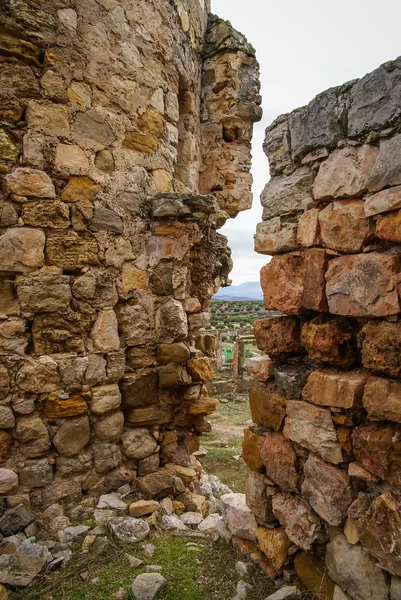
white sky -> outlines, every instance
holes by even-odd
[[[239,214],[235,220],[231,220],[219,231],[228,236],[233,253],[234,267],[231,276],[234,284],[259,280],[259,270],[269,259],[253,253],[253,237],[257,224],[261,219],[260,194],[269,177],[268,161],[262,150],[264,131],[276,116],[306,104],[317,94],[328,88],[362,76],[378,67],[382,63],[401,55],[401,2],[397,0],[323,0],[248,0],[212,0],[212,12],[230,21],[234,27],[244,33],[255,48],[261,68],[261,76],[264,116],[261,123],[256,124],[254,131],[253,153],[254,200],[252,209]]]

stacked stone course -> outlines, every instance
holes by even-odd
[[[401,597],[401,471],[400,294],[401,136],[399,132],[401,113],[401,58],[385,64],[363,78],[322,93],[307,106],[278,118],[267,130],[264,147],[269,159],[271,177],[262,194],[263,220],[257,227],[255,250],[274,256],[260,273],[266,308],[283,312],[280,317],[255,322],[256,343],[265,354],[265,381],[261,381],[260,358],[258,382],[249,393],[254,425],[244,432],[243,455],[248,466],[247,499],[258,524],[255,537],[277,573],[294,568],[296,577],[320,599],[395,600]]]
[[[227,23],[211,16],[208,27],[209,2],[202,0],[108,0],[4,1],[0,16],[0,412],[0,494],[8,508],[22,503],[38,508],[74,501],[84,494],[99,496],[128,483],[145,497],[178,496],[186,506],[201,506],[205,499],[197,493],[199,435],[210,427],[203,417],[214,411],[218,402],[208,397],[204,383],[212,377],[213,338],[197,333],[208,321],[210,296],[227,281],[231,260],[226,238],[217,232],[227,217],[248,206],[250,195],[250,145],[253,121],[260,119],[258,67],[252,47]],[[213,173],[199,179],[213,162]]]

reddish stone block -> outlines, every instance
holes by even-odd
[[[400,312],[400,303],[397,290],[398,276],[400,269],[399,260],[397,256],[372,252],[372,253],[343,256],[331,261],[326,274],[326,291],[330,313],[335,314],[358,317],[365,316],[380,317],[394,315]]]
[[[314,371],[309,376],[308,381],[302,392],[303,398],[314,404],[339,408],[344,408],[349,409],[362,407],[362,398],[364,391],[364,387],[369,375],[365,373],[351,373],[324,371]]]
[[[365,324],[358,336],[358,344],[360,348],[363,366],[372,371],[382,373],[392,377],[401,377],[401,322],[372,321]]]
[[[319,213],[319,209],[313,208],[308,210],[301,215],[298,222],[297,239],[298,244],[306,248],[319,245],[321,245],[319,220],[318,217]]]
[[[280,429],[284,420],[286,412],[285,407],[285,400],[270,390],[259,385],[256,385],[251,388],[249,395],[249,399],[252,417],[253,422],[266,427],[271,428],[277,431]]]
[[[248,467],[254,471],[262,471],[264,466],[260,456],[261,449],[263,445],[264,440],[264,436],[257,435],[248,429],[244,429],[244,436],[242,444],[242,456]]]
[[[299,476],[297,469],[297,458],[289,440],[284,437],[281,433],[268,432],[265,437],[260,455],[268,476],[273,481],[283,490],[289,492],[298,492]]]
[[[274,376],[275,370],[275,363],[267,356],[257,356],[246,359],[244,363],[244,367],[248,374],[258,381],[264,382],[270,379]]]
[[[401,383],[378,377],[370,377],[366,384],[363,397],[363,405],[368,413],[370,419],[382,421],[389,420],[401,423]]]
[[[324,312],[328,310],[327,301],[325,291],[325,275],[328,265],[328,257],[326,251],[320,248],[305,249],[303,254],[305,262],[304,287],[302,299],[302,306],[306,309]]]
[[[303,346],[307,351],[312,361],[318,364],[327,364],[343,368],[349,368],[356,361],[356,339],[355,332],[350,322],[343,318],[329,318],[326,316],[320,315],[302,325],[301,336],[301,342]]]
[[[321,521],[313,511],[308,503],[297,496],[285,493],[281,493],[274,496],[272,500],[272,505],[274,514],[284,529],[289,539],[295,544],[304,550],[310,550],[315,541],[324,541],[325,536]]]
[[[376,224],[376,228],[375,233],[376,237],[397,243],[401,243],[401,210],[389,213],[385,215],[380,215],[377,219]]]
[[[365,215],[364,208],[364,201],[354,200],[348,201],[338,201],[330,204],[319,213],[319,220],[321,236],[323,246],[346,253],[355,253],[361,251],[365,243],[372,234],[373,229]]]
[[[355,430],[352,436],[353,447],[355,456],[362,466],[372,473],[384,480],[398,487],[401,487],[401,425],[393,423],[371,423]]]
[[[305,263],[303,256],[299,253],[289,253],[287,254],[274,256],[269,264],[262,268],[261,273],[261,284],[264,295],[264,302],[267,309],[278,310],[291,315],[299,315],[302,311],[302,304],[304,289]]]
[[[257,347],[262,351],[266,353],[273,358],[281,358],[289,354],[295,353],[301,351],[300,334],[300,325],[297,317],[279,317],[269,319],[255,320],[253,326]]]

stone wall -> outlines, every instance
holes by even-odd
[[[37,507],[76,500],[83,494],[98,495],[129,483],[147,497],[179,496],[184,503],[198,502],[196,479],[201,467],[196,458],[199,435],[210,427],[203,417],[216,409],[216,400],[209,398],[203,383],[214,375],[208,358],[213,355],[213,338],[197,333],[208,321],[210,296],[225,282],[232,264],[226,238],[217,232],[227,217],[248,206],[250,195],[250,141],[253,121],[260,118],[257,64],[251,47],[229,24],[212,17],[207,28],[209,3],[202,0],[96,0],[4,1],[0,17],[0,171],[2,182],[0,200],[0,491],[10,507],[22,502]],[[210,188],[199,180],[212,161],[216,183]],[[208,131],[209,114],[214,126]]]
[[[401,200],[401,58],[387,63],[361,79],[321,93],[307,106],[278,118],[267,130],[264,148],[269,158],[271,177],[262,194],[263,222],[258,225],[254,243],[258,252],[275,256],[260,272],[266,308],[282,311],[283,316],[254,322],[257,345],[267,356],[251,369],[258,380],[249,395],[254,424],[245,433],[243,456],[250,469],[247,484],[247,500],[259,526],[252,535],[278,573],[293,574],[320,599],[393,600],[401,598],[401,323],[400,286]]]

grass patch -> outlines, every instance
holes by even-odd
[[[251,418],[250,406],[248,400],[243,402],[235,402],[221,403],[219,406],[218,411],[209,417],[212,423],[220,423],[229,426],[245,426],[246,424]]]
[[[239,492],[244,493],[245,480],[246,474],[246,466],[242,458],[238,460],[234,458],[240,452],[240,447],[234,448],[226,448],[212,447],[208,446],[208,453],[203,460],[203,464],[204,470],[208,473],[216,475],[220,480],[231,488],[233,492]]]

